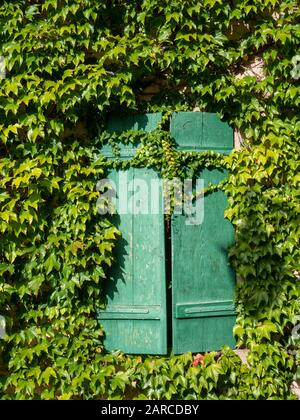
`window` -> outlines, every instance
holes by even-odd
[[[235,346],[232,329],[235,322],[234,292],[235,288],[235,276],[228,262],[228,249],[234,240],[233,226],[224,218],[224,211],[227,205],[227,199],[224,193],[220,191],[205,196],[202,206],[203,218],[200,223],[189,223],[187,214],[183,212],[172,216],[170,222],[166,223],[163,208],[163,193],[152,190],[160,182],[159,175],[153,170],[131,168],[125,171],[113,171],[109,177],[115,184],[118,201],[126,188],[128,208],[113,217],[123,235],[116,248],[117,260],[105,288],[106,308],[98,310],[98,318],[105,330],[105,346],[108,351],[119,350],[129,354],[166,354],[170,349],[176,354],[187,352],[200,352],[218,350],[224,345]],[[186,151],[203,151],[212,150],[228,154],[233,148],[233,130],[225,123],[221,122],[215,114],[201,113],[175,113],[171,119],[170,130],[179,150]],[[162,116],[158,113],[128,118],[111,119],[108,130],[120,132],[132,129],[136,129],[149,131],[155,129]],[[206,187],[211,183],[217,183],[226,177],[226,172],[215,169],[204,169],[199,175]],[[130,195],[141,190],[144,185],[147,190],[147,202],[144,209],[140,209],[140,213],[134,211],[135,202]],[[134,156],[135,151],[133,147],[123,146],[121,154],[124,159]],[[110,147],[106,146],[102,152],[112,158]]]

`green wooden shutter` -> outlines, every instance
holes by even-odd
[[[160,196],[161,203],[159,214],[121,214],[115,216],[115,221],[122,234],[116,249],[117,260],[114,265],[110,278],[105,285],[105,297],[107,304],[106,309],[98,311],[98,318],[105,331],[105,346],[108,351],[119,350],[131,354],[166,354],[167,348],[166,291],[163,204]],[[161,118],[161,113],[142,116],[113,119],[109,122],[108,130],[120,132],[131,129],[149,131],[155,129]],[[152,170],[131,168],[126,171],[127,180],[135,185],[140,180],[145,180],[150,186],[151,180],[158,179],[158,174]],[[132,157],[136,150],[131,146],[122,146],[121,155],[123,159]],[[118,190],[119,173],[115,171],[110,174],[110,178],[115,182]],[[108,157],[112,157],[111,149],[108,145],[103,151]]]
[[[218,350],[224,345],[234,346],[233,329],[235,321],[234,295],[235,287],[235,276],[229,265],[228,258],[228,249],[234,240],[234,231],[232,226],[224,217],[224,211],[227,205],[227,198],[223,192],[216,192],[205,197],[204,204],[204,222],[200,225],[186,225],[186,215],[174,216],[172,222],[172,272],[173,326],[173,350],[175,354],[187,352],[200,352]],[[199,113],[179,113],[173,115],[171,122],[171,134],[176,141],[179,150],[194,151],[213,150],[224,153],[229,153],[233,147],[233,130],[226,124],[221,122],[215,114]],[[206,187],[210,183],[217,183],[226,177],[226,173],[218,170],[206,170],[198,175],[204,180]]]

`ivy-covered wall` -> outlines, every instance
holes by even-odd
[[[0,78],[0,312],[6,319],[6,338],[0,341],[0,398],[47,399],[143,398],[184,399],[284,399],[295,398],[291,391],[291,382],[299,376],[299,343],[292,339],[292,330],[300,321],[300,247],[299,105],[300,101],[300,12],[297,0],[146,0],[134,2],[123,0],[12,0],[0,4],[0,55],[5,59]],[[96,183],[107,170],[105,158],[99,154],[99,145],[106,135],[101,133],[109,115],[159,111],[164,113],[166,126],[170,111],[201,111],[216,112],[238,130],[243,139],[243,147],[226,158],[213,154],[187,156],[175,152],[163,126],[150,134],[134,165],[156,165],[165,176],[184,167],[192,171],[201,166],[224,166],[231,172],[228,181],[223,186],[230,200],[226,215],[236,228],[236,243],[230,253],[239,281],[237,296],[239,316],[235,331],[239,345],[249,348],[248,365],[229,349],[195,358],[190,354],[165,358],[130,357],[120,354],[105,355],[102,343],[103,332],[95,321],[95,308],[101,301],[101,288],[114,259],[114,247],[120,234],[108,219],[98,216],[95,204],[97,200]],[[173,157],[171,168],[166,163]]]

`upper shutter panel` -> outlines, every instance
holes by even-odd
[[[151,113],[153,114],[138,115],[134,116],[118,117],[120,118],[114,117],[109,120],[106,128],[108,132],[114,132],[121,133],[127,131],[151,131],[156,129],[162,118],[162,113]],[[130,144],[126,145],[124,143],[121,147],[121,159],[128,159],[132,158],[135,154],[137,147],[136,145]],[[109,158],[113,158],[114,156],[111,146],[107,144],[102,148],[102,152]]]
[[[218,350],[224,345],[234,346],[233,327],[235,323],[234,295],[235,289],[235,277],[228,260],[228,248],[234,243],[234,231],[232,226],[224,217],[224,212],[227,205],[227,199],[224,193],[220,191],[206,196],[204,200],[204,222],[199,225],[188,225],[186,215],[175,215],[172,220],[172,287],[173,309],[173,350],[175,354],[187,352],[200,352]],[[215,114],[197,113],[180,113],[173,115],[171,123],[171,133],[177,144],[179,150],[194,151],[214,150],[228,154],[233,148],[233,131],[227,124],[221,122]],[[226,177],[226,173],[222,171],[204,169],[197,177],[203,179],[206,188],[210,183],[216,184]]]
[[[160,204],[158,214],[121,214],[114,216],[114,220],[122,234],[122,238],[118,242],[115,253],[116,257],[110,276],[105,285],[105,299],[108,306],[98,311],[98,318],[105,331],[105,346],[108,351],[119,350],[131,354],[167,354],[166,290],[164,236],[164,222],[162,196],[160,193]],[[161,119],[161,114],[151,114],[145,116],[125,118],[115,118],[110,121],[108,127],[110,131],[141,130],[149,131],[156,128]],[[158,174],[151,169],[141,169],[131,168],[122,172],[113,171],[109,176],[116,184],[118,200],[119,183],[120,175],[127,178],[127,185],[131,183],[133,190],[138,190],[141,184],[146,184],[150,189],[151,181],[158,179]],[[131,146],[121,146],[121,155],[123,159],[133,157],[136,149]],[[112,157],[111,147],[106,147],[102,150],[108,157]],[[151,209],[151,194],[148,193],[148,205]],[[128,196],[130,206],[131,193],[129,191]],[[134,208],[130,208],[131,213]]]
[[[179,150],[186,151],[206,151],[211,150],[226,154],[230,153],[233,148],[233,132],[230,126],[220,120],[216,114],[193,112],[182,112],[174,114],[171,121],[171,133],[174,139],[176,140]]]

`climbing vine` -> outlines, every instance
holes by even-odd
[[[300,321],[300,273],[299,154],[300,125],[299,114],[300,70],[299,66],[300,16],[298,1],[292,0],[142,0],[135,3],[121,0],[16,0],[2,2],[0,12],[0,313],[6,320],[6,336],[0,343],[0,394],[3,399],[141,398],[186,399],[292,399],[291,382],[299,378],[299,341],[292,337],[292,330]],[[228,181],[221,186],[228,195],[229,205],[225,215],[235,226],[236,242],[230,253],[231,261],[237,273],[239,285],[237,294],[238,318],[235,330],[239,346],[249,349],[247,365],[230,349],[196,358],[190,354],[165,358],[131,357],[118,353],[106,355],[102,343],[103,331],[95,320],[95,309],[102,301],[102,286],[114,261],[114,247],[121,233],[110,221],[97,213],[97,181],[108,171],[107,161],[100,152],[100,144],[111,143],[118,154],[118,142],[135,141],[141,145],[130,165],[157,167],[165,177],[192,175],[205,166],[225,167],[230,173]],[[172,111],[213,111],[238,130],[243,140],[242,148],[225,157],[211,152],[203,154],[177,152],[165,127]],[[110,135],[104,131],[109,114],[132,114],[158,111],[165,116],[161,127],[150,133],[125,133],[121,136]]]

